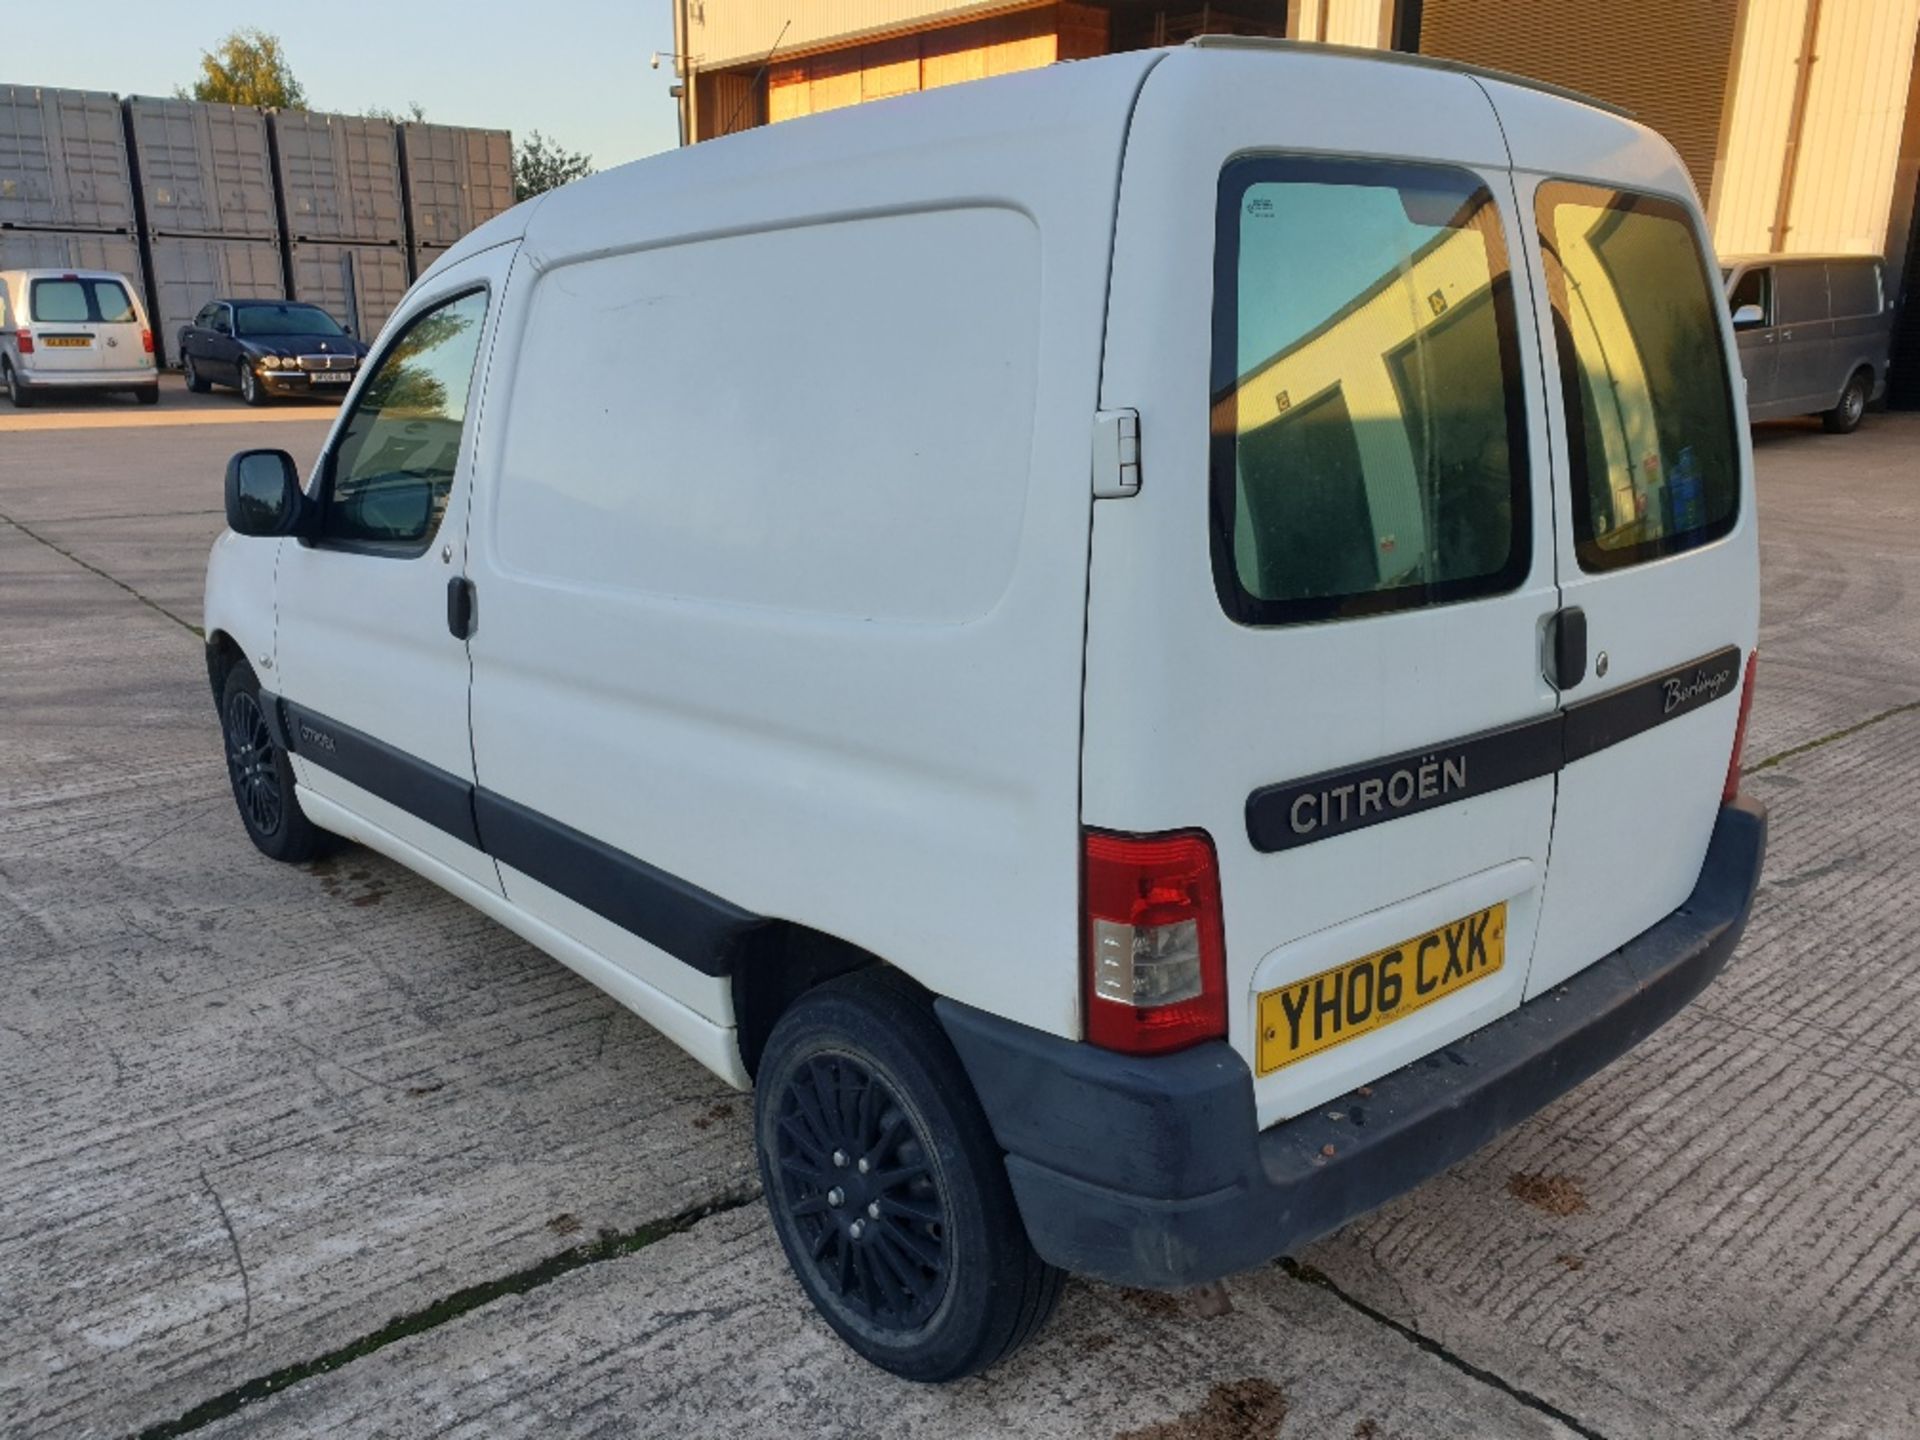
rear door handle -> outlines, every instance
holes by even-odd
[[[1587,624],[1583,609],[1577,605],[1561,609],[1548,619],[1546,630],[1543,659],[1543,677],[1558,691],[1565,691],[1575,687],[1584,679],[1587,666]]]
[[[476,591],[471,581],[463,577],[453,577],[447,583],[447,625],[451,634],[463,640],[469,638],[473,632],[476,609]]]

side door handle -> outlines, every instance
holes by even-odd
[[[1548,619],[1546,628],[1543,661],[1543,677],[1558,691],[1566,691],[1578,685],[1585,677],[1587,665],[1587,624],[1583,609],[1577,605],[1561,609]]]
[[[447,583],[447,623],[450,633],[457,638],[464,640],[472,636],[476,614],[476,591],[471,581],[463,577],[453,577]]]

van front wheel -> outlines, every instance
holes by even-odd
[[[784,1014],[770,1035],[757,1075],[756,1137],[761,1179],[776,1232],[803,1290],[833,1329],[861,1356],[905,1379],[932,1382],[956,1379],[989,1368],[1036,1335],[1058,1301],[1063,1275],[1032,1251],[996,1143],[959,1059],[921,991],[897,971],[873,968],[831,981],[807,993]]]
[[[1850,377],[1835,406],[1822,415],[1824,427],[1828,432],[1839,434],[1851,433],[1860,423],[1865,411],[1870,391],[1870,379],[1865,371],[1858,371]]]

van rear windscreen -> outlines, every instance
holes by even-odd
[[[1718,318],[1723,303],[1686,210],[1672,200],[1555,181],[1539,187],[1535,205],[1552,315],[1568,438],[1575,548],[1582,570],[1603,571],[1692,549],[1727,533],[1736,521],[1739,498],[1739,454],[1732,389]]]
[[[1211,468],[1212,540],[1216,588],[1229,615],[1244,624],[1268,625],[1321,620],[1462,600],[1515,588],[1529,571],[1531,527],[1524,406],[1511,277],[1499,212],[1487,185],[1474,173],[1450,167],[1295,157],[1257,157],[1232,162],[1221,174],[1216,238]]]

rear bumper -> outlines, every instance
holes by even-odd
[[[158,384],[158,371],[152,366],[130,369],[58,371],[34,370],[22,366],[19,371],[21,383],[31,390],[66,390],[143,388]]]
[[[1259,1132],[1247,1063],[1224,1041],[1157,1058],[1131,1058],[1068,1041],[941,999],[936,1006],[994,1125],[1030,1238],[1042,1257],[1066,1270],[1124,1284],[1169,1288],[1198,1284],[1258,1266],[1375,1208],[1461,1160],[1605,1067],[1679,1012],[1724,967],[1744,928],[1759,880],[1766,839],[1765,807],[1743,796],[1721,811],[1695,890],[1671,916],[1563,984],[1451,1046],[1375,1081],[1369,1090]]]

